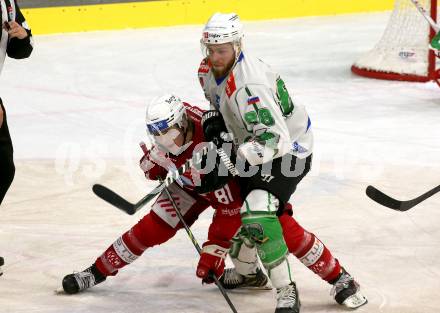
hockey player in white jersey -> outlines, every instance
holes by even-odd
[[[241,210],[242,226],[241,236],[249,247],[256,246],[261,260],[270,276],[273,286],[277,288],[277,304],[276,313],[297,313],[301,309],[296,286],[293,280],[287,259],[288,249],[283,238],[283,230],[286,237],[286,229],[281,227],[277,216],[283,215],[287,204],[297,185],[310,169],[313,146],[313,137],[310,120],[304,107],[292,101],[281,77],[267,65],[260,60],[250,56],[243,50],[242,27],[238,15],[215,13],[204,27],[201,43],[205,58],[201,63],[198,73],[200,83],[212,109],[204,114],[203,125],[206,140],[215,142],[221,145],[226,139],[224,132],[232,133],[237,155],[237,167],[245,161],[241,176],[242,193],[245,200]],[[359,307],[368,301],[360,292],[359,285],[342,267],[334,279],[328,280],[333,286],[335,300],[339,303],[351,308]],[[315,264],[318,254],[310,252],[310,259],[305,258],[301,260],[305,265]],[[244,271],[236,274],[246,274],[239,256],[233,260],[237,271]],[[235,257],[232,249],[231,255]]]

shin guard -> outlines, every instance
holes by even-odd
[[[96,261],[96,265],[99,271],[106,276],[112,276],[116,275],[119,269],[131,263],[137,259],[143,252],[147,248],[140,244],[138,240],[132,235],[132,231],[130,230],[116,240]]]
[[[100,272],[107,276],[116,275],[118,270],[137,259],[146,249],[164,243],[174,236],[177,231],[177,228],[172,228],[153,212],[150,212],[128,231],[116,240],[96,261],[96,266]]]
[[[333,257],[329,249],[313,234],[304,229],[296,222],[294,218],[284,213],[279,219],[282,226],[285,240],[290,252],[296,256],[304,265],[324,280],[328,282],[336,278],[340,272],[341,268],[337,259]]]
[[[234,265],[236,271],[241,275],[246,276],[256,274],[257,270],[259,267],[256,246],[244,241],[239,235],[232,238],[232,244],[230,249],[229,254]]]

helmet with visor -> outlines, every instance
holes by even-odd
[[[175,95],[170,94],[155,99],[147,106],[146,113],[146,127],[147,133],[152,142],[158,146],[162,151],[171,153],[174,155],[178,155],[185,150],[185,139],[188,123],[183,102]]]

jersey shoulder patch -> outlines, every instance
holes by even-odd
[[[198,72],[199,76],[201,74],[205,74],[209,73],[209,72],[211,68],[211,64],[207,57],[204,59],[203,59],[199,67]]]

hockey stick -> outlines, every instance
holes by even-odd
[[[406,211],[435,194],[440,192],[440,185],[425,193],[418,197],[411,200],[404,201],[400,201],[393,198],[385,194],[374,187],[370,185],[366,188],[366,193],[369,198],[382,205],[397,211]]]
[[[411,0],[411,1],[415,6],[417,9],[424,17],[428,22],[433,29],[434,29],[436,33],[438,33],[440,29],[440,26],[432,19],[430,15],[420,3],[416,0]]]
[[[182,215],[170,193],[167,187],[164,187],[164,190],[172,205],[177,216],[184,227],[190,239],[197,251],[200,256],[202,254],[202,250],[188,225],[186,223],[183,216]],[[222,294],[232,311],[232,312],[237,313],[237,311],[234,306],[223,287],[216,276],[211,272],[210,273],[210,277],[212,278]]]
[[[134,204],[126,200],[113,191],[106,187],[100,184],[94,184],[92,188],[93,192],[100,198],[121,210],[126,213],[130,215],[134,214],[141,208],[156,196],[160,193],[164,186],[161,184],[143,198]]]

